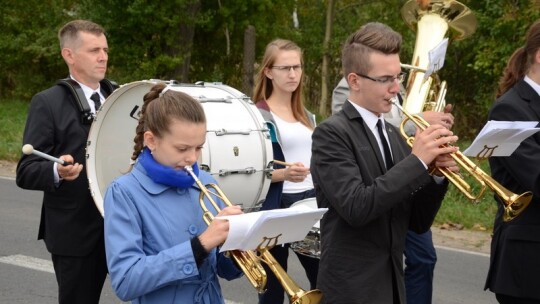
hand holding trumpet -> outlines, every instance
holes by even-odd
[[[227,238],[229,230],[229,221],[218,218],[209,223],[208,228],[198,237],[201,243],[207,252],[216,247],[224,243]],[[228,206],[219,211],[216,217],[228,215],[237,215],[243,213],[240,206],[236,205],[232,206]]]
[[[437,159],[438,162],[447,164],[443,167],[455,167],[456,163],[444,157],[440,158],[438,157],[447,154],[458,152],[458,148],[450,145],[458,140],[458,137],[451,131],[440,125],[436,124],[434,125],[430,125],[423,130],[417,127],[417,129],[413,145],[412,146],[412,154],[416,155],[420,159],[426,164],[430,165]]]

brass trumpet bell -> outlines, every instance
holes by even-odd
[[[479,201],[488,187],[502,200],[505,206],[504,209],[503,220],[506,222],[510,221],[519,215],[529,204],[532,198],[532,192],[528,191],[520,195],[513,193],[501,185],[490,176],[478,167],[478,165],[473,162],[459,151],[451,154],[451,156],[461,169],[466,172],[478,182],[480,189],[476,194],[471,191],[472,187],[464,180],[462,176],[446,168],[437,168],[449,181],[455,185],[457,189],[469,199],[475,202]],[[415,139],[407,135],[405,131],[405,125],[410,119],[420,130],[425,130],[429,125],[425,120],[418,115],[413,115],[409,113],[395,100],[393,100],[394,105],[406,116],[400,126],[400,132],[407,142],[411,147]]]

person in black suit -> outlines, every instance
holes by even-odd
[[[323,292],[323,303],[406,303],[403,275],[403,253],[407,230],[423,233],[429,229],[446,193],[448,182],[443,177],[429,175],[430,169],[434,167],[447,167],[453,171],[459,170],[449,154],[458,150],[447,144],[457,141],[457,136],[442,125],[432,125],[423,130],[417,130],[412,150],[395,127],[385,122],[383,118],[392,108],[392,101],[399,92],[402,76],[399,55],[402,40],[400,35],[384,24],[374,22],[366,24],[347,39],[342,52],[342,68],[350,88],[350,94],[341,111],[322,122],[314,131],[313,138],[311,168],[319,206],[330,208],[321,220],[321,255],[317,286]]]
[[[496,195],[498,210],[495,218],[491,250],[490,266],[485,287],[495,293],[499,303],[540,303],[540,282],[536,277],[540,271],[540,260],[538,256],[540,249],[540,165],[540,133],[536,133],[523,141],[517,149],[508,157],[491,157],[489,161],[492,177],[511,192],[520,194],[526,191],[532,191],[533,197],[527,208],[516,218],[508,222],[503,221],[504,202]],[[489,113],[488,120],[505,121],[540,121],[540,19],[529,28],[525,45],[517,49],[509,60],[500,81],[496,100]]]
[[[405,269],[404,274],[406,290],[407,303],[422,304],[432,304],[434,270],[437,260],[437,255],[432,238],[432,229],[420,234],[408,230],[406,238],[404,256]],[[430,124],[439,124],[449,129],[453,126],[454,118],[451,112],[452,108],[452,104],[447,104],[443,112],[427,111],[420,113],[410,113],[419,115]],[[349,94],[349,89],[346,78],[344,76],[333,90],[332,99],[332,115],[341,110],[342,105],[346,101]],[[404,116],[400,111],[397,106],[393,105],[391,111],[384,115],[385,120],[399,129]],[[414,134],[416,130],[415,124],[409,120],[404,126],[405,133],[409,136]],[[400,103],[402,103],[405,89],[401,85],[400,92],[397,96]]]
[[[107,272],[104,245],[103,220],[91,196],[86,172],[84,167],[86,143],[92,119],[84,115],[80,104],[86,104],[93,113],[111,92],[111,88],[105,85],[104,78],[107,69],[108,53],[108,45],[104,30],[100,25],[84,20],[76,20],[68,23],[61,28],[58,35],[61,49],[61,54],[69,69],[70,76],[69,80],[84,96],[79,96],[63,85],[55,85],[35,95],[32,99],[28,114],[23,137],[23,144],[32,144],[35,149],[72,163],[65,166],[51,162],[34,155],[23,155],[17,165],[16,182],[19,187],[30,190],[38,190],[44,192],[38,239],[43,239],[47,249],[51,254],[59,289],[58,295],[59,303],[98,303]],[[97,92],[96,104],[90,97]]]

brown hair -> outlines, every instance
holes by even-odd
[[[301,63],[303,66],[303,57],[301,48],[295,43],[291,41],[283,39],[276,39],[269,43],[266,47],[259,71],[256,76],[256,84],[253,97],[254,102],[265,101],[272,95],[273,87],[271,80],[264,74],[265,68],[271,68],[275,62],[278,51],[297,51],[300,55]],[[298,87],[293,93],[291,99],[291,105],[294,118],[307,127],[313,129],[314,126],[311,123],[306,114],[302,99],[303,98],[302,94],[304,77],[304,73],[302,73]]]
[[[379,52],[388,55],[400,53],[402,39],[401,35],[388,26],[384,24],[376,22],[372,22],[364,25],[354,33],[348,37],[343,47],[342,54],[342,64],[343,72],[345,77],[350,73],[358,73],[367,74],[371,68],[371,64],[369,60],[369,55],[374,52]]]
[[[136,160],[144,145],[144,132],[150,131],[157,137],[162,137],[165,133],[169,132],[169,127],[173,120],[178,120],[196,123],[206,123],[206,119],[204,111],[200,103],[192,97],[185,93],[177,91],[168,90],[162,93],[166,86],[166,83],[158,83],[151,88],[149,92],[145,94],[143,98],[144,102],[136,129],[136,135],[134,139],[134,150],[131,159]]]
[[[58,36],[60,44],[60,49],[64,48],[68,44],[73,44],[77,40],[79,32],[85,32],[94,34],[99,37],[101,34],[105,34],[105,30],[99,25],[93,22],[85,20],[73,20],[64,25],[58,32]]]
[[[534,57],[536,53],[540,48],[540,20],[537,20],[529,29],[527,33],[525,45],[519,48],[513,53],[508,62],[499,81],[499,86],[496,95],[497,98],[504,94],[520,80],[524,78],[525,75],[534,61]]]

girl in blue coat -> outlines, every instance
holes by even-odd
[[[104,202],[105,224],[105,238],[107,263],[114,291],[121,300],[136,303],[224,303],[217,275],[229,280],[236,278],[242,274],[231,259],[220,253],[217,247],[224,242],[228,234],[229,224],[224,220],[214,220],[208,225],[204,222],[199,201],[200,190],[194,183],[194,179],[183,168],[191,165],[203,184],[216,182],[207,172],[199,171],[196,163],[206,139],[206,121],[203,109],[199,103],[185,93],[165,90],[165,84],[157,84],[144,97],[144,103],[136,132],[134,151],[132,158],[135,162],[130,172],[112,182],[107,191]],[[218,215],[231,215],[243,213],[238,206],[224,207],[222,201],[215,199],[223,208]]]

